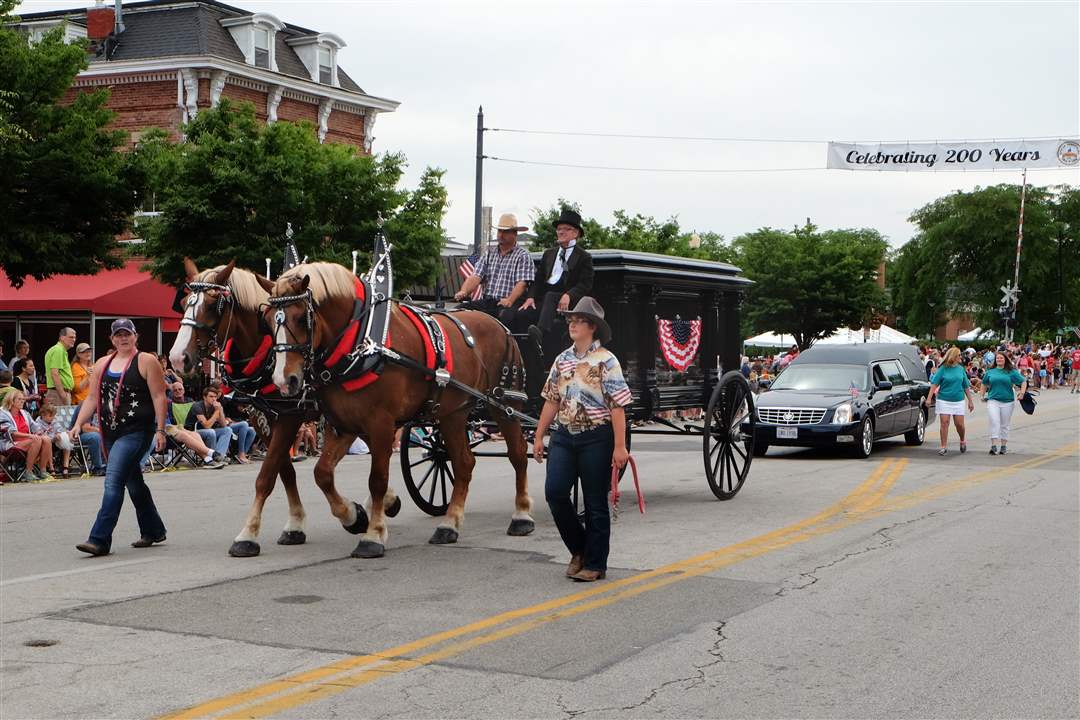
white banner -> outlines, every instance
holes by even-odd
[[[1073,139],[1051,139],[986,142],[943,143],[851,143],[829,142],[827,168],[836,169],[886,171],[998,170],[1011,169],[1071,167],[1080,169],[1080,141]]]

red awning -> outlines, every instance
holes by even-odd
[[[81,311],[104,315],[135,317],[156,317],[162,319],[162,332],[174,332],[178,330],[180,317],[172,308],[175,296],[174,289],[153,279],[150,274],[139,270],[144,261],[130,260],[120,269],[102,272],[95,275],[58,275],[41,282],[28,277],[22,288],[15,290],[4,274],[0,272],[0,312],[61,311]]]

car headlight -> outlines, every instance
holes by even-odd
[[[841,424],[846,424],[852,422],[854,411],[854,409],[851,403],[844,403],[836,408],[834,412],[834,423]]]

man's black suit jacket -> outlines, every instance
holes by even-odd
[[[591,294],[594,276],[593,261],[591,255],[577,244],[570,256],[567,266],[561,279],[564,292],[570,295],[570,309],[574,308],[581,298]],[[545,251],[530,292],[538,307],[542,305],[543,296],[552,286],[547,283],[561,248],[557,245]]]

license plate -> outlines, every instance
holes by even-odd
[[[776,427],[776,435],[777,439],[798,439],[798,427]]]

